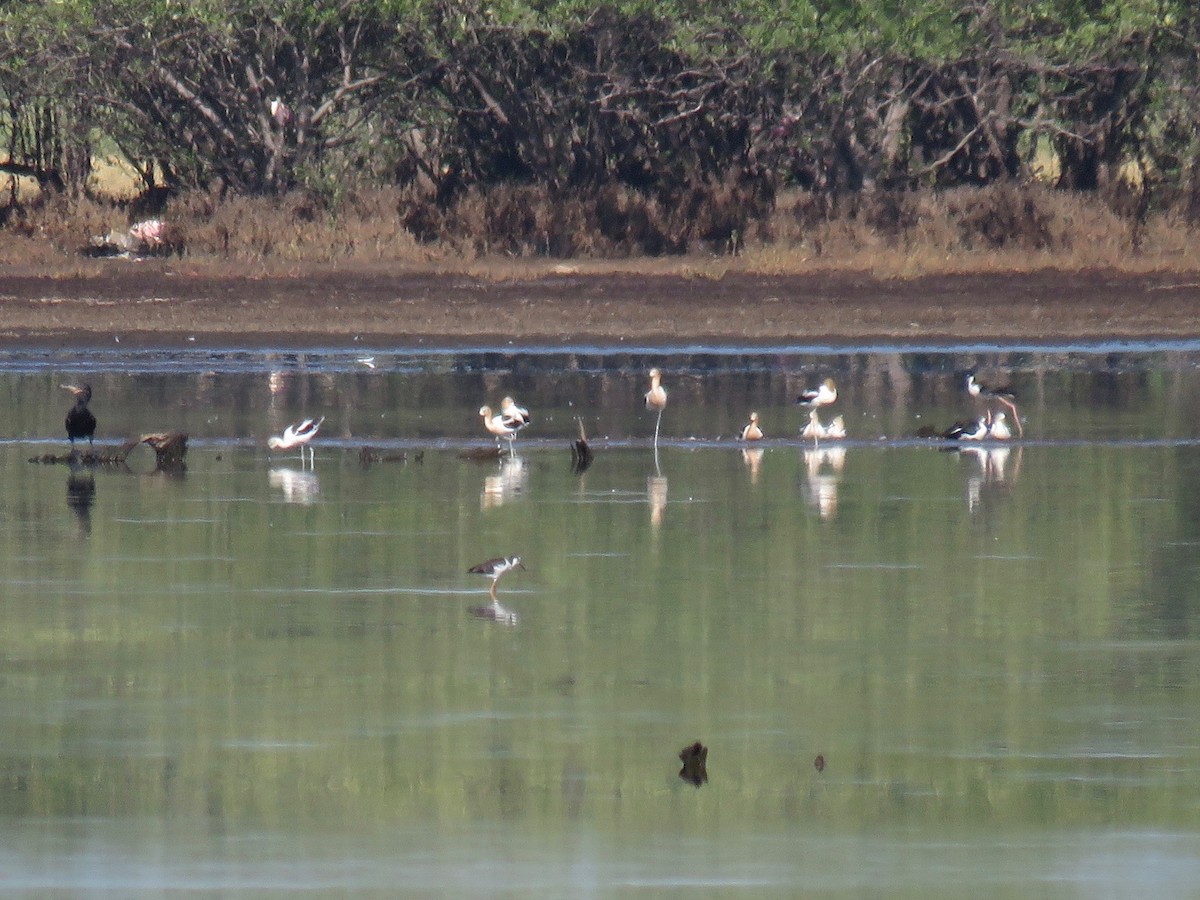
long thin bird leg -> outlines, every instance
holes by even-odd
[[[657,416],[655,433],[654,440],[654,445],[656,449],[658,445],[660,423],[661,425],[662,410],[660,409]]]
[[[1000,402],[1009,408],[1012,414],[1017,427],[1019,437],[1023,437],[1023,427],[1015,403],[1003,397],[999,397]]]

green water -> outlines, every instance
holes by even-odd
[[[76,472],[26,459],[61,447],[64,372],[53,361],[0,376],[11,406],[12,440],[0,445],[0,827],[0,892],[33,896],[333,893],[442,896],[710,895],[879,897],[1192,896],[1200,877],[1200,566],[1200,446],[1190,434],[1200,382],[1189,359],[1150,356],[1117,366],[1037,359],[1026,367],[1028,441],[990,452],[957,453],[902,438],[921,422],[961,414],[953,361],[836,357],[852,443],[816,451],[794,437],[804,417],[787,402],[796,383],[773,358],[664,365],[672,395],[658,457],[645,439],[654,424],[638,407],[644,368],[597,361],[581,370],[515,360],[415,362],[404,372],[243,360],[227,372],[155,371],[141,359],[92,377],[102,435],[177,424],[195,435],[185,475],[156,474],[150,454],[136,454],[131,471]],[[459,453],[485,444],[475,411],[515,382],[537,417],[510,462],[470,463]],[[311,472],[262,446],[267,431],[305,411],[331,415]],[[528,567],[499,581],[499,618],[473,563],[517,553]],[[567,445],[577,413],[588,421],[598,459],[583,476],[572,472]],[[748,452],[727,438],[753,404],[776,439]],[[680,780],[678,750],[698,739],[709,747],[707,784]],[[361,466],[357,448],[369,443],[407,452],[407,461]]]

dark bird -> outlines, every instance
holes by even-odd
[[[76,399],[75,405],[68,411],[65,421],[66,429],[69,439],[72,444],[78,439],[88,438],[90,448],[93,442],[97,422],[94,414],[87,408],[93,393],[90,385],[85,383],[81,385],[61,385],[62,388],[72,393]]]
[[[510,558],[504,557],[493,558],[473,566],[467,570],[469,574],[477,574],[490,577],[492,581],[489,592],[493,600],[495,600],[497,582],[502,575],[515,568],[526,569],[519,557],[514,556]]]
[[[972,399],[984,406],[988,426],[991,427],[996,407],[1001,406],[1007,407],[1012,413],[1018,431],[1018,435],[1023,437],[1023,427],[1017,410],[1015,394],[1008,387],[994,388],[984,385],[976,380],[974,372],[968,372],[966,383],[967,392]]]

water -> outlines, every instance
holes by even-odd
[[[671,353],[151,353],[73,358],[25,353],[0,358],[8,431],[0,447],[0,613],[0,891],[16,896],[157,896],[188,891],[235,896],[348,893],[381,896],[597,896],[1192,897],[1200,880],[1200,566],[1199,354],[1193,349],[868,352],[696,350]],[[183,428],[193,436],[185,474],[157,473],[149,450],[135,451],[129,470],[76,471],[27,459],[63,450],[64,380],[89,378],[104,445],[130,434]],[[1013,374],[1027,440],[960,454],[911,438],[917,427],[971,415],[957,372],[973,364]],[[823,373],[837,376],[851,442],[817,448],[795,438],[804,417],[789,399]],[[518,439],[516,461],[472,463],[459,454],[489,446],[476,411],[510,392],[532,408],[536,424]],[[294,455],[267,455],[264,438],[301,413],[328,415],[311,471]],[[640,399],[649,365],[661,366],[670,395],[657,456]],[[528,566],[500,580],[497,610],[471,564],[516,553]],[[678,750],[699,739],[709,748],[707,784],[680,780]],[[570,468],[579,415],[598,455],[582,476]],[[746,451],[731,438],[754,408],[770,440]],[[406,460],[360,464],[364,444]]]

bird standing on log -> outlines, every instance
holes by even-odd
[[[80,385],[61,385],[62,388],[72,393],[76,400],[75,405],[68,411],[65,421],[66,430],[72,446],[77,439],[88,438],[89,447],[93,446],[94,435],[97,423],[95,416],[89,409],[88,405],[92,396],[92,390],[89,384],[85,383]]]

